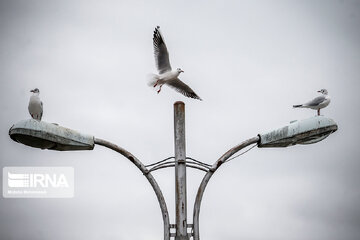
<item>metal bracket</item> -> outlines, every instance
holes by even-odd
[[[184,159],[180,159],[176,162],[180,163],[184,163],[185,165],[186,161]]]
[[[170,237],[176,238],[174,237],[176,237],[176,224],[169,224],[170,230]],[[187,233],[189,238],[193,237],[194,235],[194,225],[192,224],[187,224],[187,229],[189,230],[190,228],[190,232]],[[175,231],[175,232],[171,232],[171,229],[174,229]]]

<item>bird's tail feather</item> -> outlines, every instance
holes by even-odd
[[[154,86],[159,79],[159,76],[155,74],[148,74],[147,78],[148,82],[148,86],[153,87],[154,87]]]
[[[304,106],[302,105],[293,105],[293,108],[298,108]]]

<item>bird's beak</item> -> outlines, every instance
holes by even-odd
[[[183,70],[179,71],[183,73],[184,71]]]
[[[31,90],[29,91],[34,93],[34,90]]]
[[[321,90],[317,91],[317,92],[321,93]]]

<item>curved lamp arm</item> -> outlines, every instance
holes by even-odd
[[[234,154],[244,148],[252,144],[258,143],[259,139],[259,135],[255,137],[251,138],[234,147],[229,150],[224,154],[214,163],[210,169],[206,174],[203,179],[198,189],[194,206],[193,213],[193,228],[194,240],[198,240],[200,239],[199,234],[199,216],[202,197],[208,182],[217,169],[228,159]]]
[[[154,190],[158,200],[162,213],[163,220],[164,226],[164,240],[170,240],[170,229],[169,216],[165,200],[159,186],[154,178],[151,174],[147,169],[144,164],[129,152],[122,148],[114,144],[104,140],[98,138],[94,138],[94,143],[106,147],[115,151],[119,153],[128,159],[142,172],[149,182]]]

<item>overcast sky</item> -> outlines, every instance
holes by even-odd
[[[43,121],[54,123],[113,142],[131,152],[146,165],[174,155],[173,130],[173,102],[180,100],[186,104],[186,155],[211,164],[230,148],[251,137],[287,124],[292,120],[313,117],[317,111],[306,109],[293,109],[291,105],[303,103],[317,96],[317,90],[326,87],[333,101],[320,113],[338,122],[339,130],[318,144],[277,149],[254,149],[220,168],[210,181],[204,194],[200,217],[200,237],[207,240],[227,239],[312,240],[360,240],[360,149],[358,145],[360,116],[360,1],[341,0],[337,1],[119,1],[38,1],[0,0],[0,167],[19,166],[69,166],[75,169],[75,197],[70,199],[0,199],[0,239],[68,240],[87,239],[163,239],[162,217],[156,197],[149,183],[135,166],[122,156],[98,145],[93,151],[61,152],[35,149],[16,143],[9,138],[8,131],[12,124],[30,117],[27,108],[31,89],[38,87],[44,106]],[[152,34],[156,25],[161,26],[173,68],[180,67],[185,71],[180,76],[204,101],[189,99],[165,86],[159,95],[146,84],[146,75],[156,71],[153,55]],[[154,173],[167,201],[171,222],[174,223],[174,169],[168,168]],[[188,222],[192,224],[192,212],[195,195],[204,173],[188,168]]]

